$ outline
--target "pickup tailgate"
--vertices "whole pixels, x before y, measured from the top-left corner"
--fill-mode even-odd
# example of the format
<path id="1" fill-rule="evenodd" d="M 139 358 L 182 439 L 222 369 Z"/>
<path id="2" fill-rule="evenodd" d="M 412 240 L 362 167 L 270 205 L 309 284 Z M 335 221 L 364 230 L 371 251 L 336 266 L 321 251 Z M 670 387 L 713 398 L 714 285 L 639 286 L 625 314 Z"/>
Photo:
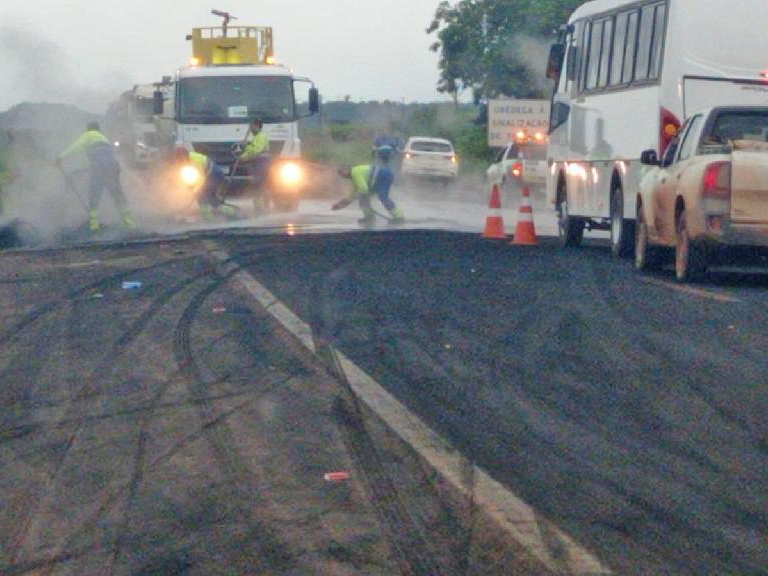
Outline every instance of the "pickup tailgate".
<path id="1" fill-rule="evenodd" d="M 737 223 L 768 223 L 768 145 L 765 149 L 735 149 L 732 154 L 732 181 L 731 204 L 731 219 Z"/>
<path id="2" fill-rule="evenodd" d="M 522 181 L 526 183 L 535 184 L 542 184 L 546 183 L 547 168 L 547 164 L 546 160 L 523 160 Z"/>

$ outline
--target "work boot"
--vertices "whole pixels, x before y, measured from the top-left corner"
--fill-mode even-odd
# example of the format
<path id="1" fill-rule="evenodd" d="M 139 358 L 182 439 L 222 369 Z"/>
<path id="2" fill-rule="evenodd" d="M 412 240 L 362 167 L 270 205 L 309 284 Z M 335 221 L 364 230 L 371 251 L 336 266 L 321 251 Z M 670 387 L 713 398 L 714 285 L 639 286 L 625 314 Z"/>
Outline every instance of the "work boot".
<path id="1" fill-rule="evenodd" d="M 121 214 L 124 227 L 129 230 L 134 230 L 137 226 L 133 219 L 131 214 L 128 210 L 124 210 Z"/>
<path id="2" fill-rule="evenodd" d="M 89 214 L 89 230 L 92 232 L 97 232 L 101 230 L 101 227 L 98 216 L 98 212 L 96 210 L 92 210 Z"/>
<path id="3" fill-rule="evenodd" d="M 208 204 L 200 204 L 200 211 L 202 219 L 209 221 L 215 219 L 215 214 L 214 210 L 212 206 Z"/>
<path id="4" fill-rule="evenodd" d="M 391 212 L 391 215 L 394 223 L 401 223 L 405 220 L 403 211 L 399 208 L 395 207 Z"/>
<path id="5" fill-rule="evenodd" d="M 375 214 L 371 212 L 364 212 L 364 214 L 363 218 L 358 219 L 358 222 L 362 224 L 372 224 L 375 220 Z"/>

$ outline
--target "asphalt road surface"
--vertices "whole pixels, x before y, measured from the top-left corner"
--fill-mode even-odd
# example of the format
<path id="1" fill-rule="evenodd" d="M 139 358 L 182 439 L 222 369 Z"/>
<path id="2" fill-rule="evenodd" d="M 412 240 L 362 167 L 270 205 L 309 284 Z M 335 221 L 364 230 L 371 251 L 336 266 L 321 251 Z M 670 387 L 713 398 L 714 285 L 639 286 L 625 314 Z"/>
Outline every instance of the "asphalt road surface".
<path id="1" fill-rule="evenodd" d="M 650 277 L 636 274 L 627 261 L 613 261 L 604 245 L 561 251 L 550 243 L 534 248 L 518 248 L 479 239 L 476 235 L 429 232 L 396 232 L 295 238 L 264 250 L 248 264 L 249 271 L 465 454 L 595 554 L 617 574 L 768 574 L 768 351 L 768 275 L 753 273 L 718 273 L 703 287 L 676 286 L 669 271 Z M 242 248 L 242 239 L 224 241 L 231 252 Z"/>
<path id="2" fill-rule="evenodd" d="M 219 232 L 212 238 L 241 266 L 467 456 L 619 574 L 766 574 L 768 563 L 768 358 L 768 275 L 719 272 L 703 287 L 678 287 L 668 273 L 638 276 L 628 262 L 611 260 L 602 244 L 564 252 L 544 240 L 538 248 L 520 248 L 480 239 L 477 234 L 394 229 L 334 234 L 301 234 L 303 229 L 286 226 L 282 235 Z M 339 490 L 322 480 L 325 471 L 365 469 L 334 400 L 344 394 L 326 372 L 213 263 L 199 238 L 0 254 L 0 574 L 172 574 L 245 573 L 268 574 L 455 574 L 461 563 L 449 553 L 451 540 L 429 540 L 380 507 L 387 495 L 359 480 Z"/>
<path id="3" fill-rule="evenodd" d="M 198 240 L 0 254 L 0 574 L 164 574 L 264 574 L 277 575 L 426 574 L 432 566 L 450 566 L 426 556 L 424 543 L 409 536 L 406 516 L 398 517 L 371 497 L 370 471 L 361 464 L 360 440 L 344 411 L 344 395 L 338 384 L 230 279 L 231 273 L 218 270 Z M 346 472 L 352 479 L 336 483 L 325 481 L 326 473 Z M 379 495 L 388 496 L 387 487 L 373 486 Z M 247 248 L 239 257 L 245 262 L 251 253 Z"/>

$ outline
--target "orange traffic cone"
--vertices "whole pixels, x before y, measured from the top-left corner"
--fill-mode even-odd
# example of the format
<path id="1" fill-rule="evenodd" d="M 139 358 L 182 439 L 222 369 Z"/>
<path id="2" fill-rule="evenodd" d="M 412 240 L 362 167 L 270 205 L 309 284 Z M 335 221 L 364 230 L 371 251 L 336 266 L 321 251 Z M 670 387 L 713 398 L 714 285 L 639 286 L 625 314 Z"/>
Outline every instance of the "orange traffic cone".
<path id="1" fill-rule="evenodd" d="M 489 208 L 489 213 L 487 217 L 485 229 L 482 237 L 489 239 L 506 239 L 506 235 L 501 210 L 500 194 L 498 185 L 493 185 Z"/>
<path id="2" fill-rule="evenodd" d="M 530 188 L 526 186 L 522 190 L 522 196 L 517 225 L 512 244 L 517 245 L 536 246 L 537 242 L 534 223 Z"/>

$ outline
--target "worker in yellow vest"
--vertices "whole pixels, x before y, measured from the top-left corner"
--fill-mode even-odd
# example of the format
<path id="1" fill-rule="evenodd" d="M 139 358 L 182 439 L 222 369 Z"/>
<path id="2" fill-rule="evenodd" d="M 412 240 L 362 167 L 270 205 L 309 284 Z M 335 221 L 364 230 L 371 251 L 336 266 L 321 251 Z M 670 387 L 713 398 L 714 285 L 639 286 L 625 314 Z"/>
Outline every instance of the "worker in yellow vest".
<path id="1" fill-rule="evenodd" d="M 64 159 L 73 154 L 84 153 L 88 158 L 90 165 L 89 198 L 89 227 L 92 232 L 98 232 L 101 227 L 98 210 L 103 190 L 107 189 L 120 213 L 124 225 L 128 230 L 136 227 L 120 182 L 120 167 L 113 150 L 112 146 L 106 136 L 100 132 L 100 128 L 98 122 L 92 122 L 87 125 L 87 130 L 59 155 L 56 161 L 57 166 L 61 167 Z"/>

